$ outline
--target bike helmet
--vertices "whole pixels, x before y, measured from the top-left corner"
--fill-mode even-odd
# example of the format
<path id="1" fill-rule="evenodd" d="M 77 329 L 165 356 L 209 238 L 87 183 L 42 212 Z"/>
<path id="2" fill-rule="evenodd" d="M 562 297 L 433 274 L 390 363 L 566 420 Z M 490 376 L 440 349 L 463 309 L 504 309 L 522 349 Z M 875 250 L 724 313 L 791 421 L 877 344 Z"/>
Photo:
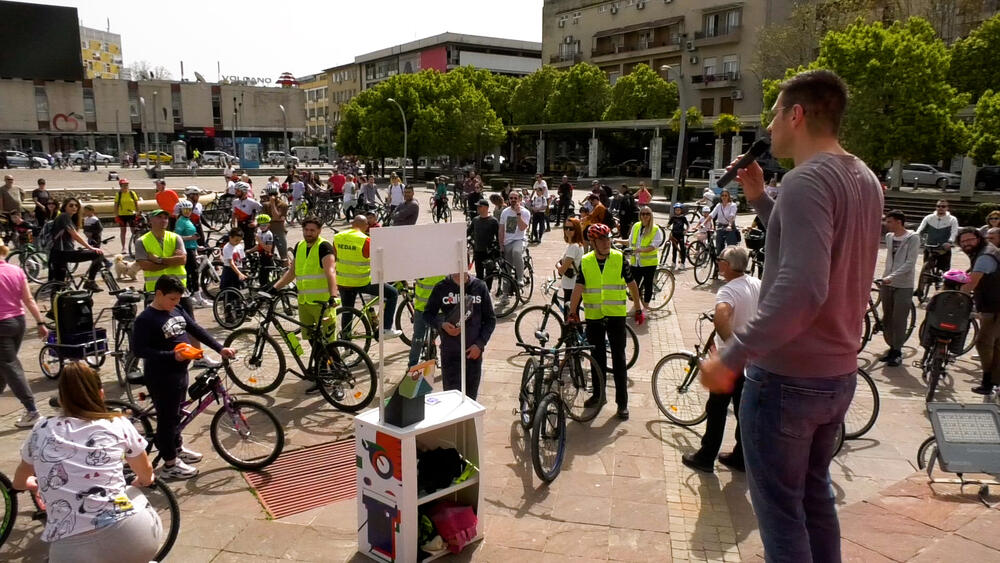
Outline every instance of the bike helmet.
<path id="1" fill-rule="evenodd" d="M 193 210 L 194 206 L 193 202 L 192 202 L 188 200 L 182 200 L 178 202 L 178 206 L 179 210 L 184 211 L 182 210 L 188 209 Z"/>
<path id="2" fill-rule="evenodd" d="M 200 189 L 196 186 L 191 185 L 193 186 L 190 186 L 186 187 L 184 191 L 185 195 L 200 195 Z"/>
<path id="3" fill-rule="evenodd" d="M 119 183 L 120 187 L 122 185 L 127 185 L 129 184 L 129 180 L 126 178 L 121 178 L 118 183 Z"/>
<path id="4" fill-rule="evenodd" d="M 267 214 L 260 214 L 256 217 L 256 221 L 258 225 L 268 225 L 271 221 L 271 217 Z"/>
<path id="5" fill-rule="evenodd" d="M 708 206 L 703 206 L 701 210 L 704 213 L 709 213 L 711 212 L 711 208 Z"/>
<path id="6" fill-rule="evenodd" d="M 250 187 L 247 183 L 240 181 L 241 182 L 236 182 L 234 188 L 236 192 L 248 192 Z"/>
<path id="7" fill-rule="evenodd" d="M 279 192 L 278 186 L 271 184 L 273 185 L 269 185 L 265 186 L 263 194 L 267 195 L 277 195 Z"/>
<path id="8" fill-rule="evenodd" d="M 944 281 L 962 285 L 964 285 L 970 282 L 970 277 L 965 271 L 954 269 L 956 270 L 950 270 L 944 274 L 942 277 Z"/>
<path id="9" fill-rule="evenodd" d="M 676 203 L 674 203 L 672 207 L 674 209 L 683 209 L 684 205 L 682 203 L 678 202 Z"/>
<path id="10" fill-rule="evenodd" d="M 610 229 L 607 225 L 603 224 L 593 224 L 588 227 L 587 231 L 587 235 L 589 240 L 593 240 L 601 238 L 608 238 L 611 234 Z"/>

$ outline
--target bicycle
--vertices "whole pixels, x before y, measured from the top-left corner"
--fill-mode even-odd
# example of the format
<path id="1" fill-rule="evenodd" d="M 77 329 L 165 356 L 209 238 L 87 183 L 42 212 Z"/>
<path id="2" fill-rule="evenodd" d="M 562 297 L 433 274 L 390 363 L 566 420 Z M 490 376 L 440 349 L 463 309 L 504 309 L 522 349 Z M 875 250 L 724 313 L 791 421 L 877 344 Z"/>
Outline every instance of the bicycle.
<path id="1" fill-rule="evenodd" d="M 526 302 L 521 293 L 521 284 L 516 281 L 513 275 L 506 270 L 501 263 L 507 264 L 499 255 L 494 255 L 487 258 L 484 262 L 484 280 L 491 293 L 495 316 L 500 319 L 510 315 L 520 303 Z"/>
<path id="2" fill-rule="evenodd" d="M 702 285 L 710 279 L 718 279 L 719 274 L 717 261 L 719 257 L 714 240 L 715 233 L 712 231 L 708 231 L 706 241 L 695 241 L 690 244 L 688 251 L 688 257 L 692 262 L 694 278 L 697 285 Z"/>
<path id="3" fill-rule="evenodd" d="M 34 298 L 41 312 L 45 314 L 51 310 L 55 296 L 61 291 L 70 290 L 81 290 L 86 281 L 86 276 L 67 273 L 67 279 L 60 281 L 48 281 L 39 286 L 35 291 Z M 109 292 L 119 291 L 120 287 L 114 275 L 109 269 L 110 262 L 103 256 L 99 256 L 93 259 L 102 261 L 102 266 L 98 273 L 105 283 Z"/>
<path id="4" fill-rule="evenodd" d="M 205 206 L 201 217 L 201 221 L 204 227 L 210 231 L 218 231 L 228 225 L 232 215 L 232 203 L 236 196 L 226 193 L 222 193 L 211 202 Z"/>
<path id="5" fill-rule="evenodd" d="M 136 246 L 142 244 L 139 239 L 151 230 L 147 214 L 143 213 L 136 216 L 136 219 L 132 227 L 128 243 L 124 250 L 129 257 L 135 257 L 135 250 Z M 112 237 L 103 242 L 106 243 L 114 238 Z"/>
<path id="6" fill-rule="evenodd" d="M 925 244 L 923 254 L 923 264 L 919 273 L 917 287 L 914 293 L 917 298 L 919 303 L 923 304 L 928 300 L 930 288 L 933 285 L 936 291 L 941 288 L 944 271 L 939 268 L 937 264 L 937 258 L 951 252 L 950 244 L 947 248 L 945 243 L 939 244 Z"/>
<path id="7" fill-rule="evenodd" d="M 580 422 L 588 422 L 596 417 L 604 403 L 605 376 L 587 351 L 591 346 L 581 346 L 549 349 L 518 343 L 532 357 L 526 365 L 523 373 L 519 397 L 520 422 L 523 427 L 531 426 L 530 437 L 532 461 L 535 474 L 546 483 L 551 482 L 558 476 L 565 454 L 566 416 Z M 589 369 L 585 369 L 584 362 L 589 363 Z M 540 357 L 539 361 L 534 361 L 534 356 Z M 553 361 L 546 361 L 550 355 Z"/>
<path id="8" fill-rule="evenodd" d="M 665 307 L 672 297 L 675 289 L 675 277 L 672 270 L 659 264 L 654 272 L 653 287 L 653 292 L 648 306 L 650 310 L 660 310 Z M 634 249 L 625 246 L 621 251 L 625 260 L 629 260 L 634 255 Z"/>
<path id="9" fill-rule="evenodd" d="M 180 406 L 182 416 L 178 426 L 178 433 L 183 432 L 193 419 L 214 404 L 220 405 L 210 423 L 209 432 L 213 448 L 228 463 L 242 470 L 256 470 L 265 467 L 274 461 L 283 449 L 285 439 L 283 426 L 270 409 L 258 403 L 233 397 L 228 392 L 218 371 L 225 369 L 227 373 L 232 373 L 230 360 L 224 360 L 222 366 L 208 368 L 198 375 L 188 389 L 188 398 Z M 145 433 L 145 437 L 152 443 L 153 437 L 151 418 L 155 417 L 155 410 L 153 406 L 143 408 L 135 404 L 112 401 L 113 405 L 127 407 Z M 142 374 L 130 374 L 129 379 L 134 384 L 144 384 Z M 161 458 L 162 451 L 153 458 L 154 467 Z"/>
<path id="10" fill-rule="evenodd" d="M 883 282 L 879 279 L 873 280 L 873 286 L 868 303 L 864 318 L 864 331 L 862 335 L 860 347 L 858 351 L 861 352 L 878 332 L 885 332 L 885 325 L 882 317 L 879 313 L 875 298 L 872 297 L 872 293 L 880 295 L 880 289 Z M 911 301 L 907 317 L 906 330 L 904 340 L 909 339 L 915 326 L 916 318 L 916 307 Z"/>
<path id="11" fill-rule="evenodd" d="M 716 333 L 714 325 L 707 338 L 702 338 L 702 327 L 705 322 L 714 323 L 714 315 L 710 313 L 702 313 L 698 318 L 696 324 L 696 334 L 700 343 L 695 345 L 694 352 L 682 351 L 669 354 L 660 359 L 653 370 L 651 384 L 654 401 L 661 413 L 672 422 L 681 426 L 695 426 L 707 418 L 706 403 L 710 393 L 699 382 L 700 363 L 708 354 Z"/>
<path id="12" fill-rule="evenodd" d="M 749 264 L 746 273 L 758 278 L 762 279 L 765 260 L 765 232 L 759 229 L 750 228 L 744 231 L 744 238 L 749 254 Z"/>
<path id="13" fill-rule="evenodd" d="M 964 326 L 947 318 L 939 319 L 932 319 L 929 326 L 927 316 L 921 325 L 920 332 L 921 344 L 924 348 L 924 353 L 920 361 L 914 362 L 914 366 L 921 368 L 921 378 L 927 385 L 925 396 L 925 402 L 931 402 L 941 379 L 947 376 L 946 366 L 954 361 L 959 352 L 963 353 L 966 348 L 965 342 L 969 340 L 968 335 L 973 325 L 971 313 Z M 968 302 L 967 309 L 971 311 L 971 298 L 966 295 L 955 292 Z M 962 338 L 966 340 L 959 342 L 955 341 Z M 947 295 L 943 293 L 938 296 Z"/>
<path id="14" fill-rule="evenodd" d="M 270 300 L 262 321 L 257 327 L 239 329 L 231 333 L 224 345 L 236 349 L 242 359 L 239 374 L 232 368 L 232 362 L 226 363 L 226 371 L 230 379 L 240 388 L 252 394 L 265 394 L 280 386 L 287 370 L 301 379 L 315 382 L 324 399 L 336 408 L 345 412 L 357 412 L 369 404 L 374 397 L 378 379 L 372 361 L 362 349 L 351 342 L 340 340 L 328 342 L 329 330 L 323 326 L 329 305 L 323 302 L 316 326 L 307 326 L 296 318 L 278 313 L 276 296 L 269 296 Z M 286 358 L 276 340 L 267 331 L 272 326 L 281 337 L 299 369 L 286 369 Z M 311 335 L 308 340 L 311 350 L 306 365 L 301 360 L 304 351 L 296 333 L 309 328 Z M 278 319 L 298 327 L 290 331 L 284 328 Z"/>
<path id="15" fill-rule="evenodd" d="M 452 222 L 452 211 L 448 204 L 448 198 L 443 198 L 440 205 L 438 205 L 438 200 L 434 195 L 430 195 L 429 209 L 435 223 L 442 222 Z"/>
<path id="16" fill-rule="evenodd" d="M 250 283 L 247 288 L 228 287 L 218 292 L 213 301 L 212 312 L 216 321 L 221 327 L 232 330 L 241 326 L 249 318 L 258 314 L 266 304 L 269 295 L 261 293 L 256 284 Z M 277 292 L 277 297 L 280 302 L 283 313 L 287 315 L 295 315 L 297 310 L 297 299 L 295 289 L 287 288 Z M 248 280 L 254 280 L 254 276 L 248 276 Z"/>
<path id="17" fill-rule="evenodd" d="M 547 280 L 543 287 L 543 294 L 552 296 L 548 305 L 533 305 L 521 310 L 515 321 L 515 338 L 518 343 L 524 343 L 544 347 L 551 339 L 556 342 L 555 347 L 587 345 L 586 336 L 580 331 L 566 331 L 567 325 L 564 319 L 565 308 L 568 304 L 563 301 L 557 288 L 558 278 L 554 277 Z M 637 335 L 632 327 L 626 323 L 626 368 L 631 370 L 638 358 L 639 343 Z M 606 349 L 610 349 L 610 345 L 606 339 Z"/>
<path id="18" fill-rule="evenodd" d="M 28 280 L 34 283 L 44 283 L 44 273 L 48 268 L 48 257 L 46 253 L 38 249 L 32 242 L 21 245 L 12 250 L 5 260 L 9 263 L 14 264 L 16 259 L 18 265 L 25 273 Z M 71 271 L 75 271 L 75 266 Z"/>

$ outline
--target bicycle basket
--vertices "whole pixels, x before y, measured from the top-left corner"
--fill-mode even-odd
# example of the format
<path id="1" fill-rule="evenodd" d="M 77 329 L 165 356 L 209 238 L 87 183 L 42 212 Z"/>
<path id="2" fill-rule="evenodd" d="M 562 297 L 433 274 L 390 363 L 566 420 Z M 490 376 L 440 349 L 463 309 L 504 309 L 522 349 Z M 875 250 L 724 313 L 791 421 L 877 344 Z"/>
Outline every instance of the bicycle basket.
<path id="1" fill-rule="evenodd" d="M 921 345 L 926 347 L 933 346 L 937 338 L 947 338 L 952 340 L 952 346 L 960 351 L 970 324 L 973 307 L 973 300 L 968 294 L 958 291 L 943 291 L 934 295 L 927 304 L 924 327 L 920 335 Z"/>
<path id="2" fill-rule="evenodd" d="M 761 250 L 765 245 L 765 233 L 758 229 L 749 229 L 746 234 L 745 239 L 747 248 L 751 250 Z"/>

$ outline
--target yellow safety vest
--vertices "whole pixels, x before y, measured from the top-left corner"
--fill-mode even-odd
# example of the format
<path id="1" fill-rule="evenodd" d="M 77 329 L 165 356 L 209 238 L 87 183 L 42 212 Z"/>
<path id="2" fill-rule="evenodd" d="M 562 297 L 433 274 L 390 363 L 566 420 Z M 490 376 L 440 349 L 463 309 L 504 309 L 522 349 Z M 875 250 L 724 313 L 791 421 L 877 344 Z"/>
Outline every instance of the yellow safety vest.
<path id="1" fill-rule="evenodd" d="M 327 241 L 320 236 L 312 246 L 312 252 L 308 252 L 309 247 L 305 241 L 298 243 L 295 254 L 295 272 L 297 296 L 297 301 L 300 305 L 308 303 L 324 302 L 330 299 L 329 288 L 324 270 L 319 257 L 319 247 Z"/>
<path id="2" fill-rule="evenodd" d="M 414 307 L 416 311 L 424 311 L 433 288 L 436 284 L 443 280 L 447 276 L 441 275 L 422 278 L 417 280 L 414 287 L 414 292 L 415 296 L 414 303 Z"/>
<path id="3" fill-rule="evenodd" d="M 581 267 L 585 280 L 585 287 L 583 297 L 583 301 L 586 320 L 597 320 L 607 317 L 623 317 L 627 315 L 627 296 L 626 283 L 622 276 L 623 255 L 620 251 L 612 250 L 605 262 L 603 272 L 598 264 L 594 251 L 588 253 L 582 258 Z"/>
<path id="4" fill-rule="evenodd" d="M 169 258 L 174 256 L 177 246 L 183 247 L 183 239 L 174 232 L 164 231 L 163 245 L 150 230 L 139 239 L 147 253 L 151 257 Z M 144 272 L 144 287 L 147 292 L 154 292 L 156 282 L 162 275 L 173 275 L 179 277 L 182 283 L 186 287 L 187 278 L 185 265 L 181 264 L 154 271 Z"/>
<path id="5" fill-rule="evenodd" d="M 369 236 L 354 228 L 338 233 L 332 238 L 337 252 L 336 269 L 338 285 L 345 287 L 363 287 L 371 284 L 370 265 L 370 259 L 363 256 L 363 248 Z"/>
<path id="6" fill-rule="evenodd" d="M 639 241 L 640 230 L 642 226 L 640 221 L 633 226 L 629 239 L 629 243 L 633 250 L 643 247 L 650 247 L 656 235 L 659 231 L 659 227 L 654 223 L 648 233 Z M 631 258 L 633 266 L 656 266 L 658 263 L 658 250 L 654 248 L 653 250 L 644 252 L 635 252 Z"/>

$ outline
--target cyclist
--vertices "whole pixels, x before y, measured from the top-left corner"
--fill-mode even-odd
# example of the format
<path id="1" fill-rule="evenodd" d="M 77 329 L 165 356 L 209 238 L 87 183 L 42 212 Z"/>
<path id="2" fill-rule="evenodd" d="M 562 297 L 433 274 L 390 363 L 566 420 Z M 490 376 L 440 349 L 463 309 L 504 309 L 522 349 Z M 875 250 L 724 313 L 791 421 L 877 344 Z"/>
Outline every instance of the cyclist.
<path id="1" fill-rule="evenodd" d="M 144 360 L 143 380 L 157 413 L 157 425 L 154 441 L 164 461 L 160 475 L 166 478 L 187 479 L 197 474 L 198 470 L 190 465 L 203 459 L 201 454 L 185 447 L 178 428 L 181 418 L 180 406 L 184 401 L 188 385 L 188 370 L 189 358 L 182 350 L 181 344 L 193 345 L 192 337 L 207 345 L 226 359 L 235 357 L 234 349 L 225 348 L 197 323 L 180 304 L 185 288 L 183 279 L 174 274 L 164 274 L 155 278 L 152 303 L 135 319 L 133 331 L 134 355 Z"/>
<path id="2" fill-rule="evenodd" d="M 194 205 L 190 200 L 183 200 L 177 203 L 179 214 L 173 230 L 184 242 L 184 247 L 186 255 L 187 286 L 190 292 L 193 304 L 197 307 L 205 307 L 209 305 L 200 295 L 199 286 L 199 275 L 197 264 L 198 232 L 192 220 Z"/>
<path id="3" fill-rule="evenodd" d="M 564 307 L 568 307 L 576 282 L 576 278 L 584 252 L 583 245 L 583 233 L 580 221 L 575 217 L 566 217 L 562 228 L 564 239 L 567 245 L 562 257 L 556 265 L 557 272 L 561 277 L 560 284 L 563 294 Z"/>
<path id="4" fill-rule="evenodd" d="M 736 227 L 736 218 L 738 207 L 728 190 L 722 190 L 720 197 L 720 202 L 716 204 L 711 213 L 716 230 L 715 246 L 717 255 L 721 255 L 722 250 L 728 245 L 737 245 L 740 241 L 740 234 Z"/>
<path id="5" fill-rule="evenodd" d="M 689 226 L 689 221 L 684 212 L 684 204 L 677 202 L 672 205 L 672 214 L 668 220 L 668 224 L 670 231 L 670 241 L 671 249 L 664 250 L 667 252 L 672 252 L 672 267 L 677 268 L 678 255 L 680 255 L 680 270 L 684 270 L 687 259 L 687 248 L 685 242 L 685 236 Z"/>
<path id="6" fill-rule="evenodd" d="M 130 227 L 134 233 L 136 219 L 139 217 L 138 198 L 137 194 L 129 189 L 129 180 L 122 177 L 119 181 L 119 192 L 116 192 L 113 205 L 114 209 L 115 221 L 120 227 L 120 237 L 122 248 L 126 249 L 126 232 Z"/>
<path id="7" fill-rule="evenodd" d="M 205 238 L 201 222 L 201 217 L 204 210 L 202 205 L 199 201 L 200 197 L 200 189 L 196 186 L 191 185 L 185 188 L 184 193 L 187 201 L 193 205 L 190 219 L 197 231 L 199 243 L 203 242 Z M 175 217 L 180 217 L 181 213 L 181 207 L 185 200 L 180 200 L 175 207 L 172 214 Z"/>
<path id="8" fill-rule="evenodd" d="M 483 279 L 485 275 L 485 262 L 489 259 L 500 255 L 501 251 L 499 240 L 499 221 L 489 213 L 489 203 L 481 198 L 477 204 L 478 215 L 473 218 L 468 228 L 468 233 L 472 240 L 473 246 L 473 259 L 477 278 Z"/>
<path id="9" fill-rule="evenodd" d="M 702 209 L 702 215 L 689 232 L 695 232 L 697 240 L 706 244 L 708 243 L 709 234 L 714 232 L 714 222 L 711 216 L 711 208 L 705 205 Z"/>
<path id="10" fill-rule="evenodd" d="M 653 220 L 653 212 L 649 206 L 642 208 L 639 213 L 640 221 L 634 225 L 628 238 L 621 241 L 632 248 L 631 266 L 637 282 L 642 291 L 641 295 L 643 304 L 648 312 L 653 292 L 653 283 L 658 262 L 658 250 L 664 241 L 664 234 Z"/>
<path id="11" fill-rule="evenodd" d="M 978 229 L 966 226 L 959 231 L 958 242 L 961 248 L 969 257 L 972 265 L 969 283 L 962 287 L 963 291 L 972 293 L 976 310 L 980 319 L 980 328 L 976 344 L 983 372 L 980 385 L 972 389 L 975 394 L 988 395 L 1000 379 L 1000 250 L 988 243 Z"/>
<path id="12" fill-rule="evenodd" d="M 886 362 L 888 366 L 896 367 L 901 365 L 902 355 L 902 346 L 906 337 L 906 325 L 913 296 L 913 283 L 917 257 L 919 250 L 919 237 L 912 231 L 905 229 L 905 212 L 893 210 L 887 213 L 884 221 L 887 231 L 885 238 L 886 252 L 885 267 L 880 288 L 880 299 L 883 311 L 884 325 L 884 338 L 890 349 L 878 360 Z"/>
<path id="13" fill-rule="evenodd" d="M 287 253 L 287 235 L 285 224 L 289 205 L 280 193 L 278 187 L 272 185 L 265 188 L 261 199 L 262 213 L 271 216 L 269 231 L 273 234 L 275 260 L 276 264 L 285 265 Z"/>
<path id="14" fill-rule="evenodd" d="M 257 216 L 258 231 L 256 235 L 256 248 L 259 258 L 258 279 L 261 286 L 267 285 L 270 274 L 274 267 L 274 234 L 270 231 L 271 217 L 263 213 Z"/>
<path id="15" fill-rule="evenodd" d="M 71 197 L 63 201 L 61 212 L 55 219 L 53 225 L 52 245 L 49 261 L 49 281 L 65 281 L 67 274 L 66 263 L 91 262 L 84 288 L 93 292 L 102 292 L 96 281 L 96 276 L 104 262 L 103 251 L 90 245 L 81 233 L 82 225 L 80 204 L 77 199 Z M 86 249 L 78 251 L 74 246 L 74 241 Z"/>
<path id="16" fill-rule="evenodd" d="M 333 238 L 333 249 L 336 260 L 336 277 L 344 307 L 353 307 L 359 294 L 377 296 L 380 288 L 371 282 L 370 249 L 370 240 L 368 234 L 368 219 L 359 215 L 353 219 L 352 228 L 335 234 Z M 398 295 L 397 290 L 387 282 L 384 286 L 384 307 L 382 313 L 383 326 L 381 334 L 383 338 L 394 338 L 400 336 L 401 332 L 392 328 Z M 348 326 L 351 320 L 349 315 L 345 313 L 344 326 Z M 378 326 L 371 329 L 377 330 Z"/>
<path id="17" fill-rule="evenodd" d="M 627 306 L 627 296 L 631 294 L 636 322 L 641 325 L 645 319 L 637 287 L 630 266 L 624 259 L 622 253 L 612 248 L 610 228 L 602 224 L 588 226 L 587 235 L 594 249 L 583 256 L 571 299 L 567 320 L 571 323 L 580 323 L 576 312 L 582 298 L 586 323 L 586 335 L 588 343 L 593 347 L 593 358 L 604 373 L 607 373 L 607 356 L 606 341 L 610 348 L 616 392 L 617 415 L 620 420 L 629 419 L 625 345 Z M 602 389 L 597 389 L 595 380 L 595 394 L 584 403 L 586 407 L 596 406 L 603 398 Z"/>
<path id="18" fill-rule="evenodd" d="M 243 239 L 247 241 L 251 241 L 255 240 L 254 218 L 261 211 L 261 207 L 260 203 L 249 197 L 250 186 L 244 182 L 237 182 L 236 189 L 237 199 L 232 203 L 233 217 L 233 226 L 240 228 L 243 233 Z"/>
<path id="19" fill-rule="evenodd" d="M 524 262 L 523 255 L 525 239 L 525 234 L 531 218 L 529 211 L 522 207 L 520 192 L 512 192 L 509 196 L 510 206 L 503 210 L 500 217 L 499 243 L 505 260 L 513 266 L 515 271 L 515 278 L 518 283 L 523 283 L 523 276 Z"/>
<path id="20" fill-rule="evenodd" d="M 958 219 L 949 213 L 949 203 L 945 200 L 939 200 L 936 204 L 936 211 L 924 217 L 916 231 L 918 235 L 926 234 L 925 245 L 941 245 L 941 251 L 935 256 L 925 250 L 925 262 L 921 274 L 921 278 L 931 262 L 941 273 L 951 269 L 951 247 L 955 243 L 959 228 Z"/>
<path id="21" fill-rule="evenodd" d="M 434 205 L 435 219 L 439 221 L 444 217 L 445 210 L 448 205 L 448 188 L 445 176 L 440 176 L 436 178 L 434 199 Z"/>
<path id="22" fill-rule="evenodd" d="M 408 368 L 417 364 L 427 335 L 428 326 L 423 315 L 431 292 L 438 283 L 445 279 L 444 275 L 426 277 L 416 280 L 414 287 L 414 303 L 413 332 L 408 361 Z"/>

